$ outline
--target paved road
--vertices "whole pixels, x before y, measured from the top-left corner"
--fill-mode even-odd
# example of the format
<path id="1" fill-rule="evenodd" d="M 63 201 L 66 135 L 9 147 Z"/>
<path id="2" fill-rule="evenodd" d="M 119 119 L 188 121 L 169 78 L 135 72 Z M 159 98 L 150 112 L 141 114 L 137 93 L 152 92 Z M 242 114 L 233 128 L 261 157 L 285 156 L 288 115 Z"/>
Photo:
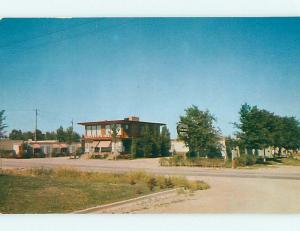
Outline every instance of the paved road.
<path id="1" fill-rule="evenodd" d="M 110 160 L 91 160 L 71 159 L 64 157 L 59 158 L 29 159 L 2 159 L 2 165 L 6 168 L 28 168 L 43 167 L 47 168 L 58 167 L 72 167 L 87 171 L 103 171 L 116 172 L 139 171 L 143 171 L 160 174 L 184 175 L 187 176 L 200 176 L 223 177 L 246 178 L 255 178 L 278 179 L 300 180 L 300 167 L 289 167 L 253 169 L 217 169 L 193 167 L 163 167 L 159 166 L 158 159 L 148 159 L 126 160 L 120 160 L 116 161 Z"/>
<path id="2" fill-rule="evenodd" d="M 246 213 L 300 213 L 300 167 L 288 167 L 284 166 L 271 168 L 251 169 L 213 169 L 192 167 L 161 167 L 158 163 L 158 159 L 148 159 L 126 160 L 115 161 L 105 160 L 77 160 L 65 158 L 53 158 L 51 159 L 29 159 L 25 160 L 7 159 L 2 159 L 2 165 L 6 168 L 22 168 L 43 167 L 47 168 L 58 167 L 71 167 L 86 171 L 98 171 L 121 172 L 141 170 L 158 174 L 184 175 L 191 179 L 204 180 L 210 184 L 212 189 L 196 192 L 194 196 L 189 197 L 185 200 L 177 203 L 162 203 L 161 206 L 151 206 L 138 212 L 143 213 Z"/>

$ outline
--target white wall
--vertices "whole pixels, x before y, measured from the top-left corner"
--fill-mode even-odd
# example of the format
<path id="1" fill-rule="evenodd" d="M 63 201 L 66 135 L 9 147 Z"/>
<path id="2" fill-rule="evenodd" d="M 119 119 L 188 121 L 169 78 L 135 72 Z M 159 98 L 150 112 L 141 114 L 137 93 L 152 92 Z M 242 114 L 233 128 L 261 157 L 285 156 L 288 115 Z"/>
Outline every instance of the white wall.
<path id="1" fill-rule="evenodd" d="M 174 152 L 174 151 L 178 153 L 182 152 L 185 153 L 189 151 L 189 148 L 185 146 L 184 142 L 182 141 L 175 140 L 171 140 L 171 145 L 170 152 Z"/>

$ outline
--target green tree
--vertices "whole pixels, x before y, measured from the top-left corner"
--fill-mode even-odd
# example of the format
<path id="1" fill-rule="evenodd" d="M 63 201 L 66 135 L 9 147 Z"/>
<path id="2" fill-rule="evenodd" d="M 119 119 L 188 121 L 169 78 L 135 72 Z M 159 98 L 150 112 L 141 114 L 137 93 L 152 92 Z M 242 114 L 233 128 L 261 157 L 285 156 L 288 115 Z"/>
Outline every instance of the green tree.
<path id="1" fill-rule="evenodd" d="M 160 131 L 160 127 L 158 126 L 150 126 L 146 124 L 141 127 L 141 130 L 140 137 L 132 139 L 131 142 L 131 146 L 130 150 L 132 158 L 141 157 L 151 157 L 166 156 L 169 154 L 170 144 L 170 134 L 166 126 L 163 127 L 161 133 Z"/>
<path id="2" fill-rule="evenodd" d="M 45 137 L 41 130 L 37 129 L 36 132 L 36 136 L 37 140 L 45 140 Z"/>
<path id="3" fill-rule="evenodd" d="M 56 132 L 57 136 L 57 140 L 60 142 L 66 142 L 65 132 L 62 126 L 60 126 L 57 130 Z"/>
<path id="4" fill-rule="evenodd" d="M 45 140 L 56 140 L 57 139 L 57 135 L 56 132 L 46 132 L 44 136 Z"/>
<path id="5" fill-rule="evenodd" d="M 219 139 L 220 135 L 218 130 L 213 125 L 216 120 L 214 116 L 207 110 L 205 111 L 201 111 L 194 105 L 185 109 L 185 116 L 180 116 L 180 120 L 178 123 L 178 135 L 179 139 L 184 141 L 185 145 L 189 148 L 190 152 L 188 153 L 196 154 L 198 158 L 201 156 L 206 156 L 214 150 L 220 151 L 220 146 Z"/>
<path id="6" fill-rule="evenodd" d="M 23 143 L 22 146 L 22 150 L 21 154 L 22 158 L 32 158 L 34 154 L 34 151 L 32 147 L 27 143 Z"/>
<path id="7" fill-rule="evenodd" d="M 141 137 L 139 139 L 139 146 L 141 151 L 143 155 L 143 157 L 152 157 L 153 139 L 152 132 L 148 125 L 145 125 L 142 129 L 141 133 Z"/>
<path id="8" fill-rule="evenodd" d="M 234 150 L 237 145 L 238 147 L 238 141 L 230 136 L 226 137 L 225 136 L 225 140 L 226 150 L 227 156 L 230 160 L 232 156 L 232 150 Z"/>
<path id="9" fill-rule="evenodd" d="M 30 139 L 33 140 L 34 140 L 34 133 L 30 131 L 25 132 L 21 132 L 23 131 L 21 130 L 14 129 L 10 132 L 9 137 L 12 140 L 22 140 L 26 141 Z M 44 134 L 39 130 L 37 130 L 37 140 L 43 140 L 44 138 Z"/>
<path id="10" fill-rule="evenodd" d="M 300 130 L 299 121 L 294 117 L 284 117 L 282 118 L 281 127 L 281 135 L 283 140 L 282 147 L 288 150 L 295 150 L 300 148 Z"/>
<path id="11" fill-rule="evenodd" d="M 68 127 L 66 130 L 66 131 L 63 132 L 65 141 L 66 142 L 69 144 L 71 144 L 73 141 L 74 143 L 74 141 L 73 137 L 74 139 L 73 129 L 72 127 Z"/>
<path id="12" fill-rule="evenodd" d="M 74 131 L 72 127 L 68 127 L 65 131 L 61 125 L 57 130 L 56 133 L 57 140 L 60 142 L 65 142 L 69 144 L 73 143 L 74 142 L 79 142 L 80 140 L 80 135 Z"/>
<path id="13" fill-rule="evenodd" d="M 5 111 L 6 110 L 1 110 L 0 113 L 0 138 L 3 138 L 5 134 L 5 130 L 4 130 L 7 126 L 4 122 L 6 118 L 4 115 Z"/>
<path id="14" fill-rule="evenodd" d="M 130 151 L 131 155 L 132 160 L 133 159 L 136 158 L 137 154 L 137 139 L 135 138 L 134 137 L 131 141 Z"/>
<path id="15" fill-rule="evenodd" d="M 262 149 L 267 147 L 273 144 L 273 134 L 272 132 L 274 128 L 274 119 L 273 121 L 274 115 L 266 110 L 261 110 L 257 108 L 257 106 L 252 107 L 247 104 L 243 104 L 239 112 L 240 116 L 240 123 L 234 125 L 240 130 L 237 134 L 237 136 L 240 140 L 240 145 L 244 145 L 248 149 Z"/>
<path id="16" fill-rule="evenodd" d="M 159 127 L 155 126 L 144 125 L 141 129 L 141 133 L 140 137 L 136 139 L 136 156 L 139 157 L 157 157 L 161 155 L 161 149 L 160 144 L 161 144 Z"/>
<path id="17" fill-rule="evenodd" d="M 160 154 L 163 156 L 169 156 L 170 148 L 171 146 L 170 133 L 167 127 L 165 126 L 163 126 L 162 129 L 160 136 Z"/>
<path id="18" fill-rule="evenodd" d="M 26 132 L 23 132 L 23 140 L 29 140 L 29 139 L 33 140 L 34 138 L 34 133 L 30 131 Z"/>
<path id="19" fill-rule="evenodd" d="M 9 134 L 9 139 L 14 140 L 24 140 L 24 137 L 22 131 L 20 130 L 13 129 Z"/>
<path id="20" fill-rule="evenodd" d="M 244 145 L 246 148 L 255 149 L 263 149 L 265 153 L 265 148 L 270 147 L 278 147 L 281 153 L 282 148 L 295 150 L 300 147 L 299 143 L 300 137 L 300 130 L 299 121 L 294 117 L 282 117 L 263 109 L 260 109 L 255 106 L 251 107 L 251 106 L 247 104 L 243 104 L 239 112 L 240 116 L 240 120 L 238 124 L 236 122 L 235 126 L 239 129 L 237 136 L 240 141 L 240 145 Z"/>

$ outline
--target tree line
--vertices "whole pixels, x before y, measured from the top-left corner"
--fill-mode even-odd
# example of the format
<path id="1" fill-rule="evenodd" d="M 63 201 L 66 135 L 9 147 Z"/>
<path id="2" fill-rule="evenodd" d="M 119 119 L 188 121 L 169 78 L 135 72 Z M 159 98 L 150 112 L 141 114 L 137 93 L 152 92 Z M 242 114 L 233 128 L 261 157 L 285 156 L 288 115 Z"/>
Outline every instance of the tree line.
<path id="1" fill-rule="evenodd" d="M 282 149 L 289 150 L 299 150 L 300 146 L 300 123 L 294 116 L 280 116 L 264 109 L 261 109 L 256 106 L 251 106 L 246 103 L 241 106 L 239 113 L 239 121 L 233 124 L 237 131 L 234 138 L 230 137 L 226 137 L 226 147 L 228 155 L 234 147 L 239 146 L 241 150 L 249 150 L 252 155 L 252 150 L 264 149 L 270 147 L 277 148 L 281 155 Z M 178 138 L 183 141 L 189 149 L 188 157 L 222 157 L 221 153 L 222 145 L 220 144 L 221 134 L 219 129 L 215 126 L 216 118 L 208 110 L 202 111 L 194 105 L 185 109 L 185 115 L 181 116 L 177 125 Z M 150 157 L 165 156 L 169 155 L 170 143 L 170 133 L 165 125 L 160 132 L 146 125 L 142 130 L 142 135 L 138 138 L 134 138 L 128 146 L 133 157 Z M 42 133 L 39 129 L 37 132 L 37 140 L 57 139 L 62 142 L 80 141 L 80 135 L 74 132 L 71 127 L 65 129 L 62 126 L 55 131 Z M 9 139 L 17 139 L 26 140 L 34 138 L 34 132 L 24 132 L 14 129 L 9 135 Z M 4 110 L 0 111 L 0 136 L 4 137 L 4 129 L 7 127 L 5 123 Z"/>
<path id="2" fill-rule="evenodd" d="M 295 151 L 300 148 L 300 124 L 298 120 L 294 117 L 290 116 L 280 116 L 268 111 L 264 109 L 260 109 L 256 106 L 251 106 L 246 103 L 241 106 L 239 113 L 240 117 L 239 122 L 234 124 L 237 129 L 239 130 L 236 135 L 237 138 L 236 143 L 246 149 L 264 149 L 268 147 L 273 147 L 279 149 L 279 154 L 281 154 L 282 149 L 291 150 Z"/>
<path id="3" fill-rule="evenodd" d="M 48 131 L 44 133 L 40 130 L 36 130 L 36 136 L 37 140 L 57 140 L 60 142 L 68 142 L 66 143 L 79 142 L 80 140 L 80 135 L 77 133 L 73 131 L 72 127 L 69 127 L 65 129 L 61 126 L 55 131 L 50 132 Z M 23 140 L 25 141 L 30 139 L 34 140 L 35 138 L 35 133 L 30 131 L 24 132 L 21 131 L 23 130 L 19 130 L 13 129 L 9 134 L 9 139 L 14 140 Z"/>
<path id="4" fill-rule="evenodd" d="M 246 103 L 241 106 L 239 113 L 239 122 L 233 124 L 237 130 L 235 138 L 229 137 L 226 138 L 226 152 L 230 155 L 232 149 L 239 145 L 241 151 L 245 150 L 249 150 L 248 154 L 252 154 L 252 150 L 264 150 L 269 147 L 278 148 L 280 155 L 283 148 L 287 150 L 299 150 L 300 146 L 300 123 L 295 117 L 287 116 L 280 116 L 268 111 L 264 109 L 260 109 L 256 106 L 251 106 Z M 177 126 L 178 138 L 183 141 L 188 148 L 189 148 L 188 157 L 222 157 L 221 151 L 222 147 L 220 143 L 221 135 L 220 130 L 215 125 L 216 119 L 208 110 L 204 111 L 199 110 L 198 107 L 194 105 L 185 109 L 185 115 L 181 116 Z"/>
<path id="5" fill-rule="evenodd" d="M 169 156 L 169 151 L 171 146 L 170 133 L 167 127 L 165 126 L 162 127 L 161 131 L 150 126 L 146 125 L 142 127 L 141 136 L 137 138 L 134 138 L 131 140 L 130 151 L 132 158 L 143 157 L 150 157 Z"/>

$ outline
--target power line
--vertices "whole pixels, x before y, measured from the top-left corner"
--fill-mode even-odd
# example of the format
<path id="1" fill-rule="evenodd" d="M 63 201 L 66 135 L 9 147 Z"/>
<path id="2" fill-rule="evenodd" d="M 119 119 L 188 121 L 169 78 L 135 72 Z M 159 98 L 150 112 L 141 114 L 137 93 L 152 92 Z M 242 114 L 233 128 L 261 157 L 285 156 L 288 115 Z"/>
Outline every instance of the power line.
<path id="1" fill-rule="evenodd" d="M 77 36 L 62 38 L 57 41 L 53 42 L 54 41 L 50 41 L 43 43 L 39 44 L 35 46 L 27 47 L 27 48 L 20 51 L 13 50 L 16 51 L 7 55 L 13 55 L 17 53 L 22 54 L 22 52 L 25 52 L 25 55 L 28 50 L 38 48 L 38 49 L 43 48 L 48 44 L 57 44 L 70 39 L 78 38 L 82 36 L 85 36 L 93 34 L 99 32 L 99 30 L 95 30 L 93 27 L 94 31 L 90 31 L 89 33 L 85 32 L 81 33 L 78 33 Z M 123 23 L 118 25 L 114 27 L 110 27 L 105 29 L 100 30 L 103 31 L 110 30 L 120 28 L 118 27 L 123 27 L 124 25 L 131 24 L 135 24 L 139 22 L 129 22 L 127 23 Z M 105 37 L 103 33 L 102 35 L 104 37 Z M 97 27 L 96 29 L 98 29 Z"/>
<path id="2" fill-rule="evenodd" d="M 34 37 L 22 40 L 18 40 L 12 43 L 8 44 L 7 44 L 0 46 L 0 48 L 5 48 L 13 46 L 17 44 L 21 44 L 25 42 L 31 41 L 37 39 L 49 36 L 50 35 L 56 34 L 67 31 L 71 30 L 75 30 L 73 29 L 76 28 L 80 27 L 84 25 L 92 24 L 93 23 L 98 22 L 98 20 L 94 20 L 84 23 L 78 23 L 75 27 L 64 29 L 53 31 L 47 33 Z"/>

